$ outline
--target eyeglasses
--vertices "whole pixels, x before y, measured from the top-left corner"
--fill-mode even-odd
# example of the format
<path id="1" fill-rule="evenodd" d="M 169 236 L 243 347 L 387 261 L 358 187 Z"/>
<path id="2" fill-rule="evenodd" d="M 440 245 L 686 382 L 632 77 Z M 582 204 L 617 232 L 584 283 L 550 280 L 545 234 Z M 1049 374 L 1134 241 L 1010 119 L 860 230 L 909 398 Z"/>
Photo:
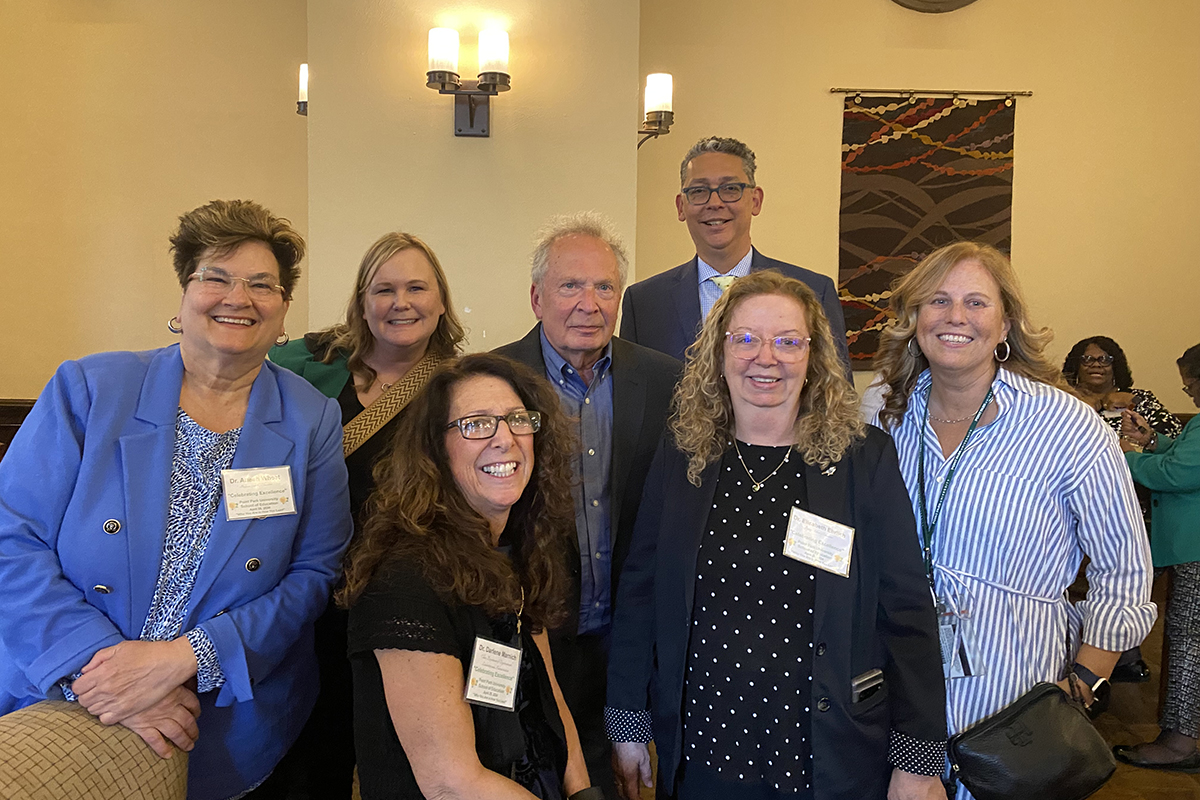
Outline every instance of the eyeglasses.
<path id="1" fill-rule="evenodd" d="M 1087 355 L 1081 355 L 1080 360 L 1081 364 L 1086 365 L 1098 365 L 1105 366 L 1113 364 L 1114 359 L 1112 355 L 1105 354 L 1097 356 Z"/>
<path id="2" fill-rule="evenodd" d="M 462 437 L 469 440 L 492 439 L 497 433 L 499 421 L 504 419 L 513 435 L 532 435 L 540 430 L 541 412 L 529 410 L 512 411 L 506 415 L 477 415 L 464 417 L 451 422 L 446 427 L 446 431 L 457 427 Z"/>
<path id="3" fill-rule="evenodd" d="M 189 276 L 189 281 L 196 281 L 201 292 L 213 296 L 223 296 L 231 292 L 236 282 L 244 282 L 247 293 L 254 299 L 267 300 L 285 295 L 285 288 L 276 282 L 275 276 L 267 274 L 256 275 L 246 278 L 231 275 L 221 269 L 212 267 L 202 267 Z"/>
<path id="4" fill-rule="evenodd" d="M 753 184 L 739 182 L 735 183 L 725 183 L 713 188 L 706 186 L 692 186 L 682 189 L 682 193 L 687 199 L 690 205 L 700 206 L 706 204 L 715 192 L 722 202 L 731 203 L 740 200 L 746 188 L 755 188 Z"/>
<path id="5" fill-rule="evenodd" d="M 1191 395 L 1194 387 L 1200 382 L 1200 376 L 1191 379 L 1184 382 L 1184 384 L 1182 388 L 1185 393 Z"/>
<path id="6" fill-rule="evenodd" d="M 779 361 L 789 363 L 799 361 L 809 349 L 811 337 L 781 336 L 767 340 L 771 344 L 776 357 Z M 764 339 L 754 334 L 746 332 L 733 333 L 727 332 L 725 337 L 732 355 L 743 360 L 752 360 L 758 356 L 764 343 Z"/>

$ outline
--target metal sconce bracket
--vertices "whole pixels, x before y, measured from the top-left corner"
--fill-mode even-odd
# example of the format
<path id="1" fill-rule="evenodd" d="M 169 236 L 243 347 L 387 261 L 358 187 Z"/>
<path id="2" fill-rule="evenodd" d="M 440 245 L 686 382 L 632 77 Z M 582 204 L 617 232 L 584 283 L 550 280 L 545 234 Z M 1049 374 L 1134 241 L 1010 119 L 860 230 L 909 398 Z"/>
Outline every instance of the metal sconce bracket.
<path id="1" fill-rule="evenodd" d="M 645 120 L 642 127 L 638 132 L 642 137 L 637 144 L 637 150 L 648 140 L 669 133 L 673 120 L 673 111 L 652 111 L 645 114 Z"/>
<path id="2" fill-rule="evenodd" d="M 436 90 L 441 94 L 454 96 L 454 135 L 460 137 L 490 137 L 490 98 L 510 88 L 509 77 L 506 73 L 485 72 L 480 75 L 483 80 L 460 80 L 456 74 L 448 72 L 428 72 L 427 77 L 427 86 Z"/>

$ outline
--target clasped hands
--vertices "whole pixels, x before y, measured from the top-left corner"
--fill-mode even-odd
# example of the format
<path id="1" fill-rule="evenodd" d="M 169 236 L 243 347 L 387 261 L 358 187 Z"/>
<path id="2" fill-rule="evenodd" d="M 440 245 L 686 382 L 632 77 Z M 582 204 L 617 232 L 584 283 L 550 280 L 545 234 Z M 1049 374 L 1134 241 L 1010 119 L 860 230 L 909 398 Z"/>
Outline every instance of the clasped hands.
<path id="1" fill-rule="evenodd" d="M 173 752 L 171 743 L 186 751 L 191 751 L 198 736 L 199 700 L 188 686 L 197 671 L 196 660 L 188 639 L 181 637 L 174 640 L 162 642 L 132 640 L 99 650 L 84 668 L 71 687 L 81 705 L 106 725 L 120 724 L 134 731 L 161 757 L 169 758 Z"/>
<path id="2" fill-rule="evenodd" d="M 1120 434 L 1122 450 L 1126 452 L 1136 451 L 1147 446 L 1153 438 L 1154 433 L 1145 418 L 1136 412 L 1127 408 L 1122 410 L 1121 430 Z"/>

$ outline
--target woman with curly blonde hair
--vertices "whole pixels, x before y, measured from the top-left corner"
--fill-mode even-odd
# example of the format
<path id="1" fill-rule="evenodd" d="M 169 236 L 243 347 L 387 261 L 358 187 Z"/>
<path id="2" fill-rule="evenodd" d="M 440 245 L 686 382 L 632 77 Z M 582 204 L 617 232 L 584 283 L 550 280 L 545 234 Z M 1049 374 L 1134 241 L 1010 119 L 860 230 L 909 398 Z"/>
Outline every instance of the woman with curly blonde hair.
<path id="1" fill-rule="evenodd" d="M 1140 643 L 1157 615 L 1149 599 L 1149 555 L 1136 496 L 1116 438 L 1093 409 L 1060 389 L 1061 373 L 1043 354 L 1051 332 L 1032 323 L 1010 260 L 989 245 L 961 241 L 935 251 L 895 285 L 890 303 L 898 321 L 884 332 L 876 365 L 886 389 L 878 422 L 893 435 L 920 528 L 926 569 L 936 592 L 942 628 L 953 643 L 945 665 L 948 731 L 955 735 L 1012 703 L 1039 682 L 1055 682 L 1099 711 L 1104 705 L 1109 676 L 1120 652 Z M 1064 591 L 1075 579 L 1083 554 L 1089 555 L 1087 599 L 1072 606 Z M 970 798 L 971 775 L 959 771 L 958 800 Z"/>
<path id="2" fill-rule="evenodd" d="M 945 735 L 934 613 L 915 541 L 915 528 L 892 444 L 885 434 L 859 421 L 855 391 L 844 376 L 827 320 L 813 292 L 802 283 L 767 269 L 735 280 L 713 307 L 689 356 L 674 402 L 670 439 L 663 442 L 647 479 L 631 548 L 621 576 L 610 660 L 607 718 L 622 797 L 636 799 L 639 779 L 649 786 L 648 740 L 656 742 L 660 793 L 680 800 L 875 797 L 927 800 L 940 797 Z"/>

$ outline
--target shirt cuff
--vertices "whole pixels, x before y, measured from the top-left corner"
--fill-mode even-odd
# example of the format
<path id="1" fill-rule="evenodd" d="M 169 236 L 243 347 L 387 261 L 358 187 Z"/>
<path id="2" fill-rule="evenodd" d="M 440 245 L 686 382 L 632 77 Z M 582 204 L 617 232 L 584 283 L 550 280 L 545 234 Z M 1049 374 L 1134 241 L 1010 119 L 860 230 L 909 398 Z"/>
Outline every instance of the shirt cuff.
<path id="1" fill-rule="evenodd" d="M 78 699 L 71 688 L 73 682 L 83 675 L 81 673 L 76 673 L 68 677 L 62 679 L 57 683 L 63 694 L 65 701 L 78 703 Z"/>
<path id="2" fill-rule="evenodd" d="M 215 646 L 205 631 L 201 628 L 194 628 L 185 634 L 192 648 L 197 661 L 197 693 L 204 693 L 221 687 L 226 680 L 220 664 Z"/>
<path id="3" fill-rule="evenodd" d="M 946 741 L 932 741 L 917 739 L 892 729 L 890 736 L 888 762 L 894 767 L 912 774 L 936 777 L 945 775 L 947 754 Z"/>
<path id="4" fill-rule="evenodd" d="M 606 732 L 610 740 L 616 742 L 628 742 L 647 743 L 652 740 L 651 715 L 648 710 L 634 711 L 618 709 L 606 706 L 604 710 Z"/>

